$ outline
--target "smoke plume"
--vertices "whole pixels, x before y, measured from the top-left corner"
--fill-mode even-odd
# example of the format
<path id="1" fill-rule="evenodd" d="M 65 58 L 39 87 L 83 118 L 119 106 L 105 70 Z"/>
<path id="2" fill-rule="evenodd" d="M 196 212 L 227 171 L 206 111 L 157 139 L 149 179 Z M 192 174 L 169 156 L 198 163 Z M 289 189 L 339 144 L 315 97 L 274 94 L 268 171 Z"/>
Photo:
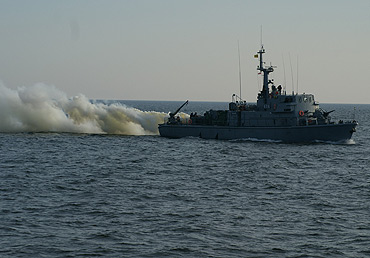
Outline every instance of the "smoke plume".
<path id="1" fill-rule="evenodd" d="M 48 86 L 44 84 L 38 84 L 28 87 L 20 87 L 16 90 L 10 89 L 5 86 L 0 82 L 0 132 L 60 132 L 83 133 L 100 133 L 113 134 L 136 135 L 151 135 L 158 134 L 158 124 L 163 122 L 167 114 L 153 111 L 143 111 L 116 103 L 116 104 L 91 103 L 88 98 L 83 95 L 79 95 L 72 98 L 68 98 L 65 93 L 52 86 Z"/>

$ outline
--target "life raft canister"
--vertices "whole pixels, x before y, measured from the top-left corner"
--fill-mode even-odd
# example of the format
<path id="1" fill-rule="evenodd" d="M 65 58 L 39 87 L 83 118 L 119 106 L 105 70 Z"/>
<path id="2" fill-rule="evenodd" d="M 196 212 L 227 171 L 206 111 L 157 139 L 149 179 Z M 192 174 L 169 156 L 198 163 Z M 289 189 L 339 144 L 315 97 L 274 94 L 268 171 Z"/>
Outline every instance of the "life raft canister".
<path id="1" fill-rule="evenodd" d="M 300 111 L 299 112 L 299 116 L 304 116 L 304 112 L 302 110 Z"/>

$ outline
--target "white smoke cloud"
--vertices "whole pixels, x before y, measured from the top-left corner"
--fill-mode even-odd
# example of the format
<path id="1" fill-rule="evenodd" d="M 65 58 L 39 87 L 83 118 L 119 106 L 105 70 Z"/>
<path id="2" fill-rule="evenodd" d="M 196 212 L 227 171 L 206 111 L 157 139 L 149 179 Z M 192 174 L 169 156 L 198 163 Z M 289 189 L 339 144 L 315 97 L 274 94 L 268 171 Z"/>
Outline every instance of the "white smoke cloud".
<path id="1" fill-rule="evenodd" d="M 0 132 L 61 132 L 84 133 L 99 133 L 133 135 L 151 135 L 158 134 L 158 124 L 163 122 L 167 114 L 153 111 L 143 111 L 118 104 L 107 105 L 102 103 L 92 103 L 85 96 L 81 95 L 72 98 L 68 98 L 65 93 L 52 86 L 45 85 L 40 83 L 29 87 L 20 87 L 16 90 L 10 89 L 0 82 Z"/>

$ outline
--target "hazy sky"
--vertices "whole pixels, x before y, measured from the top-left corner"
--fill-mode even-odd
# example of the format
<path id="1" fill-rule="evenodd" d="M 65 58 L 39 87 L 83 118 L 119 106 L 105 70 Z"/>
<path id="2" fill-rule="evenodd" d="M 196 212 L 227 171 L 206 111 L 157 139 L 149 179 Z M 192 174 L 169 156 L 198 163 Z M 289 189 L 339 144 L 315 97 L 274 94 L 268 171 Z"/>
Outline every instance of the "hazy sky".
<path id="1" fill-rule="evenodd" d="M 20 86 L 29 86 L 39 82 L 53 85 L 71 96 L 81 93 L 93 99 L 184 100 L 229 101 L 233 93 L 239 93 L 238 56 L 238 39 L 240 43 L 242 78 L 242 97 L 254 102 L 260 89 L 256 67 L 259 61 L 252 56 L 260 49 L 260 28 L 263 27 L 263 43 L 266 50 L 265 62 L 278 66 L 272 76 L 277 84 L 285 84 L 288 92 L 292 92 L 292 81 L 297 88 L 297 59 L 298 63 L 298 92 L 313 93 L 318 101 L 324 103 L 370 103 L 370 88 L 368 75 L 370 71 L 370 0 L 291 0 L 266 0 L 262 1 L 250 0 L 63 0 L 0 0 L 0 80 L 9 88 L 15 89 Z"/>

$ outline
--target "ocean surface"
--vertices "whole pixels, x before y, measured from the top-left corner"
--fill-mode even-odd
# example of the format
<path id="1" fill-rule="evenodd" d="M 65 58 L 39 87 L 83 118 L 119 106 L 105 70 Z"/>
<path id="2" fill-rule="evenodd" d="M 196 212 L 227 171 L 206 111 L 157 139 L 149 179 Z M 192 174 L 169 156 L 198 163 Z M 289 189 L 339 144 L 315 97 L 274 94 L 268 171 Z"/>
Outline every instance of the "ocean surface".
<path id="1" fill-rule="evenodd" d="M 117 106 L 115 101 L 94 101 L 89 104 L 78 99 L 69 102 L 57 101 L 53 96 L 50 112 L 54 112 L 51 118 L 45 110 L 45 102 L 29 105 L 23 110 L 21 104 L 1 113 L 0 140 L 0 257 L 216 257 L 370 257 L 370 105 L 321 104 L 325 110 L 336 110 L 332 115 L 333 119 L 357 119 L 359 125 L 352 141 L 344 143 L 287 144 L 276 142 L 244 140 L 222 141 L 193 138 L 169 139 L 158 136 L 156 130 L 158 121 L 163 121 L 169 111 L 175 111 L 182 102 L 122 101 Z M 186 113 L 227 108 L 227 103 L 191 102 L 182 111 Z M 77 128 L 70 122 L 72 118 L 82 124 Z M 39 113 L 37 118 L 32 111 L 33 107 Z"/>

